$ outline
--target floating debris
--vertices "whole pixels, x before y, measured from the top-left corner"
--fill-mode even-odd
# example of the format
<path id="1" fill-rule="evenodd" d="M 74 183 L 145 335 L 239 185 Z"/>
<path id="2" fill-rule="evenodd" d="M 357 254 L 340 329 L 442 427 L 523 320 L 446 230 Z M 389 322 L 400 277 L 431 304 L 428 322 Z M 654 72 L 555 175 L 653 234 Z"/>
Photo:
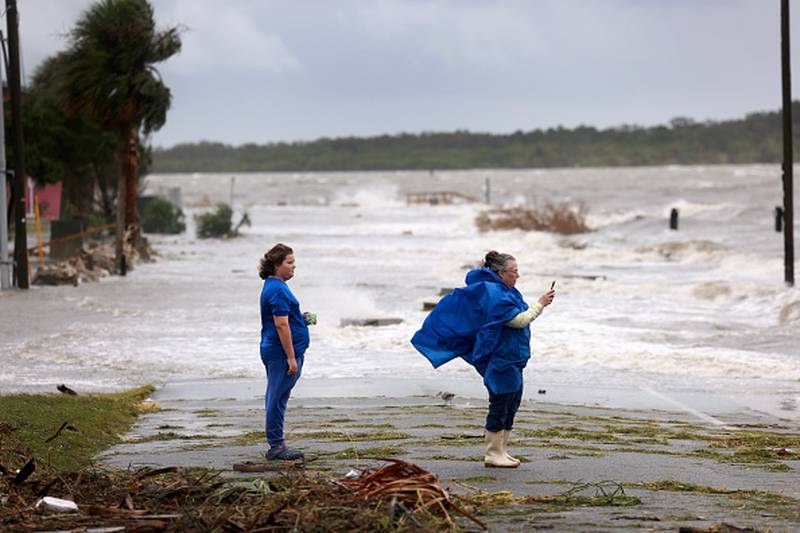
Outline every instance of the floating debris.
<path id="1" fill-rule="evenodd" d="M 431 205 L 442 205 L 465 204 L 478 202 L 476 198 L 457 191 L 426 191 L 424 192 L 415 192 L 406 194 L 406 201 L 407 205 L 418 205 L 422 204 Z"/>
<path id="2" fill-rule="evenodd" d="M 340 327 L 356 326 L 365 327 L 377 327 L 400 324 L 404 321 L 402 318 L 366 318 L 362 319 L 348 318 L 342 318 L 340 321 Z"/>

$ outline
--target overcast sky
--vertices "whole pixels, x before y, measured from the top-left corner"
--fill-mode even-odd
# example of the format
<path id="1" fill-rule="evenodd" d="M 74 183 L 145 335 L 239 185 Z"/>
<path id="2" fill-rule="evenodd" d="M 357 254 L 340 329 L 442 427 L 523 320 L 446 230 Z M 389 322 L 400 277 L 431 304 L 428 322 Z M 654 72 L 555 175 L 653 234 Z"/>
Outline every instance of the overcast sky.
<path id="1" fill-rule="evenodd" d="M 156 146 L 203 140 L 240 144 L 405 132 L 465 130 L 502 133 L 581 124 L 605 127 L 627 123 L 654 125 L 684 115 L 698 120 L 736 118 L 752 111 L 780 108 L 780 0 L 152 0 L 159 26 L 183 25 L 183 52 L 158 67 L 174 98 L 166 125 L 151 138 Z M 90 0 L 19 0 L 24 74 L 29 77 L 44 58 L 67 47 L 66 35 Z M 794 88 L 800 87 L 800 24 L 793 23 L 793 56 Z M 792 2 L 793 21 L 800 17 L 800 2 Z"/>

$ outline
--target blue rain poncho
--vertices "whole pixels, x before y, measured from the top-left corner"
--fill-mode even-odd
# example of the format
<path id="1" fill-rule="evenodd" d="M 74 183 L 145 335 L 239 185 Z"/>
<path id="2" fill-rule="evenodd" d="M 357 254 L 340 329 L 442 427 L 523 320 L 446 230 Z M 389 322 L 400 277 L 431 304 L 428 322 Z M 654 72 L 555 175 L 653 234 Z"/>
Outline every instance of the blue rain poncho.
<path id="1" fill-rule="evenodd" d="M 430 361 L 435 368 L 459 356 L 475 368 L 484 379 L 484 384 L 494 394 L 516 392 L 522 385 L 522 371 L 530 357 L 530 325 L 523 328 L 512 328 L 504 325 L 528 307 L 519 291 L 504 284 L 497 274 L 487 268 L 471 270 L 466 277 L 466 286 L 455 290 L 440 301 L 411 340 L 412 345 Z"/>

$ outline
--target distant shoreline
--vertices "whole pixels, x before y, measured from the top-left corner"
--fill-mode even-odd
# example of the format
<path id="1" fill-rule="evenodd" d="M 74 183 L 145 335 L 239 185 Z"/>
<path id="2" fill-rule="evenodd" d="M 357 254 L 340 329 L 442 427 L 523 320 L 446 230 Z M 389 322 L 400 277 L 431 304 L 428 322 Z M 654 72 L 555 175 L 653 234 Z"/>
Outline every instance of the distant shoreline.
<path id="1" fill-rule="evenodd" d="M 552 168 L 740 164 L 778 164 L 782 159 L 781 115 L 779 111 L 749 113 L 743 118 L 724 121 L 696 122 L 688 118 L 674 118 L 669 124 L 647 127 L 624 125 L 605 129 L 583 126 L 569 129 L 560 127 L 502 134 L 474 133 L 470 131 L 409 133 L 368 137 L 323 138 L 306 142 L 231 145 L 210 141 L 179 144 L 169 148 L 154 148 L 152 173 L 207 172 L 281 172 L 372 171 Z M 800 102 L 794 102 L 795 131 L 800 131 Z"/>

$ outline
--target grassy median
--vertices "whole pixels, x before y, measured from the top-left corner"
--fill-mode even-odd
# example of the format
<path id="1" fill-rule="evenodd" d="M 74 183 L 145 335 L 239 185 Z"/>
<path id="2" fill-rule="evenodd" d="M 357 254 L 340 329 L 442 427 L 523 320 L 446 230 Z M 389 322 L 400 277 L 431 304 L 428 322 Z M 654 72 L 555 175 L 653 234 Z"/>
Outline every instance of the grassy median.
<path id="1" fill-rule="evenodd" d="M 118 442 L 121 434 L 129 430 L 136 421 L 143 408 L 141 404 L 155 389 L 149 385 L 122 392 L 85 395 L 49 394 L 20 394 L 0 396 L 0 464 L 8 469 L 19 468 L 32 457 L 36 460 L 38 467 L 49 467 L 56 471 L 73 471 L 90 464 L 96 454 Z"/>

